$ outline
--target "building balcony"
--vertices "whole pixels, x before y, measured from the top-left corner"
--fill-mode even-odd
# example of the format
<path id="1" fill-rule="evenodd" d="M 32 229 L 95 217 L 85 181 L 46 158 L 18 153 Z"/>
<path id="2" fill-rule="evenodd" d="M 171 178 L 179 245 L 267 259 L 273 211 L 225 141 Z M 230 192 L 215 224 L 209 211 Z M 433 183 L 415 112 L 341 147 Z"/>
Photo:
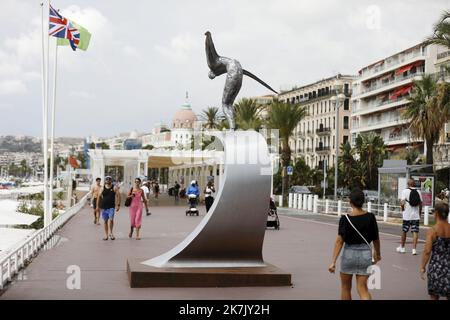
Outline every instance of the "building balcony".
<path id="1" fill-rule="evenodd" d="M 359 116 L 368 114 L 382 111 L 397 107 L 408 103 L 409 101 L 408 100 L 409 96 L 404 96 L 392 100 L 390 99 L 389 99 L 385 101 L 375 101 L 364 105 L 364 107 L 359 106 L 353 109 L 352 111 L 352 115 L 355 116 Z"/>
<path id="2" fill-rule="evenodd" d="M 387 84 L 383 84 L 375 88 L 368 91 L 362 92 L 359 94 L 353 97 L 353 99 L 363 99 L 377 95 L 378 95 L 384 92 L 389 91 L 407 84 L 412 82 L 413 80 L 417 80 L 421 78 L 421 76 L 425 73 L 416 73 L 409 76 L 400 78 L 398 81 L 392 82 Z"/>
<path id="3" fill-rule="evenodd" d="M 316 134 L 320 136 L 329 135 L 331 134 L 331 128 L 327 127 L 322 127 L 324 128 L 316 129 Z"/>
<path id="4" fill-rule="evenodd" d="M 361 76 L 361 81 L 366 81 L 372 78 L 376 78 L 390 71 L 393 71 L 402 66 L 412 63 L 421 59 L 426 59 L 426 53 L 422 53 L 420 50 L 416 50 L 400 57 L 393 58 L 388 62 L 386 61 L 383 65 L 372 68 L 368 70 L 364 70 Z"/>
<path id="5" fill-rule="evenodd" d="M 352 130 L 352 132 L 356 132 L 354 131 L 360 132 L 371 131 L 390 127 L 397 126 L 409 123 L 409 120 L 401 117 L 390 117 L 388 118 L 380 119 L 380 121 L 374 121 L 360 122 L 360 124 L 354 124 Z"/>
<path id="6" fill-rule="evenodd" d="M 304 139 L 306 136 L 305 132 L 299 132 L 301 131 L 297 132 L 295 136 L 298 138 L 300 138 Z"/>
<path id="7" fill-rule="evenodd" d="M 421 72 L 417 72 L 412 74 L 410 74 L 405 77 L 397 77 L 387 82 L 379 82 L 361 91 L 361 95 L 378 89 L 387 87 L 393 84 L 395 84 L 412 78 L 422 76 L 426 73 L 422 71 Z"/>
<path id="8" fill-rule="evenodd" d="M 315 151 L 318 153 L 326 153 L 330 151 L 331 150 L 329 146 L 324 146 L 320 147 L 321 146 L 317 147 L 316 146 Z"/>
<path id="9" fill-rule="evenodd" d="M 303 149 L 307 152 L 312 152 L 312 148 L 308 148 L 310 147 Z"/>

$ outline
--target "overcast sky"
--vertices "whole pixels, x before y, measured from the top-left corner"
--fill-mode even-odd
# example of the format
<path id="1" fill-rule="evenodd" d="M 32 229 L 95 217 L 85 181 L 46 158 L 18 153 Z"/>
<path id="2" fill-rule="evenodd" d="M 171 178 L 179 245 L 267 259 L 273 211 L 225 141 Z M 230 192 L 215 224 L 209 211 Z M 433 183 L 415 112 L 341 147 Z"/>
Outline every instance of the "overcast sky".
<path id="1" fill-rule="evenodd" d="M 54 0 L 51 5 L 60 9 L 62 14 L 88 29 L 93 34 L 88 51 L 73 51 L 68 47 L 60 47 L 58 56 L 57 109 L 56 136 L 107 136 L 133 130 L 148 131 L 158 122 L 170 124 L 173 115 L 183 102 L 187 90 L 194 111 L 199 114 L 206 106 L 220 106 L 225 76 L 209 80 L 204 48 L 204 31 L 211 30 L 218 54 L 239 60 L 244 68 L 257 75 L 276 89 L 287 89 L 295 85 L 302 85 L 332 76 L 337 73 L 354 74 L 362 67 L 420 42 L 431 32 L 433 24 L 444 9 L 450 9 L 447 0 L 387 0 L 379 1 L 351 0 L 253 0 L 150 1 L 82 0 Z M 0 135 L 11 134 L 40 136 L 42 132 L 41 83 L 40 0 L 0 0 L 0 110 L 1 118 Z M 245 78 L 238 98 L 268 94 L 268 90 L 249 78 Z"/>

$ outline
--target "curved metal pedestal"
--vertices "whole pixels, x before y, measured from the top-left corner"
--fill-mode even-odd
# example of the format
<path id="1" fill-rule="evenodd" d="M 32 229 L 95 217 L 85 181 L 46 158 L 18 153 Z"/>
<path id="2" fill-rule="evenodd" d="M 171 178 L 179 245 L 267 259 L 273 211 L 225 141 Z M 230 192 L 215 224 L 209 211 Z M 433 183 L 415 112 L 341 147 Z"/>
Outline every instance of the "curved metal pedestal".
<path id="1" fill-rule="evenodd" d="M 157 257 L 139 263 L 135 260 L 128 261 L 128 271 L 132 287 L 147 286 L 175 286 L 173 280 L 181 286 L 243 286 L 266 285 L 290 285 L 290 276 L 273 266 L 265 264 L 262 253 L 270 195 L 271 165 L 267 145 L 262 135 L 254 131 L 227 131 L 213 134 L 224 144 L 225 162 L 224 178 L 218 194 L 209 212 L 195 229 L 179 244 L 171 250 Z M 171 281 L 165 285 L 159 281 L 145 281 L 151 279 L 163 279 L 166 275 Z M 183 281 L 183 277 L 199 279 L 197 281 Z M 267 281 L 270 279 L 282 279 L 282 281 Z"/>

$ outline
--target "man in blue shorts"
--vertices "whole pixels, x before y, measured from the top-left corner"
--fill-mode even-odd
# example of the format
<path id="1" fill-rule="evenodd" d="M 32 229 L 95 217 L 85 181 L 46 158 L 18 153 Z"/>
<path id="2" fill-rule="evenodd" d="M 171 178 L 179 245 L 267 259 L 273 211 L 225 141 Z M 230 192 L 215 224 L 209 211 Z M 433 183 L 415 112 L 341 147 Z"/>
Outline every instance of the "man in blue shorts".
<path id="1" fill-rule="evenodd" d="M 113 234 L 114 218 L 115 212 L 118 212 L 120 209 L 120 193 L 117 187 L 112 186 L 112 179 L 109 175 L 105 179 L 105 184 L 97 200 L 97 210 L 101 209 L 101 213 L 104 223 L 105 236 L 102 240 L 109 240 L 107 239 L 116 240 Z"/>

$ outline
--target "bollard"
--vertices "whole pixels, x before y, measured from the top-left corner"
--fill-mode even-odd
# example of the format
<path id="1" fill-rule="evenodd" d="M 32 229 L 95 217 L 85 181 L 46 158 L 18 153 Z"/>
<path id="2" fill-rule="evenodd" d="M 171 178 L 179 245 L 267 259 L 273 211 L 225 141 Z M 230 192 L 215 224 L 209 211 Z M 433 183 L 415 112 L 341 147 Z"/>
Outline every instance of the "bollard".
<path id="1" fill-rule="evenodd" d="M 325 213 L 328 214 L 329 212 L 329 199 L 326 199 L 325 202 Z"/>
<path id="2" fill-rule="evenodd" d="M 340 217 L 342 214 L 342 201 L 340 200 L 338 200 L 338 216 Z"/>
<path id="3" fill-rule="evenodd" d="M 296 209 L 297 207 L 297 194 L 294 193 L 293 196 L 293 208 Z"/>
<path id="4" fill-rule="evenodd" d="M 307 210 L 310 211 L 314 210 L 313 209 L 313 197 L 312 195 L 308 195 L 308 206 Z"/>
<path id="5" fill-rule="evenodd" d="M 278 203 L 279 207 L 281 207 L 283 206 L 283 197 L 281 194 L 279 197 L 279 205 Z"/>
<path id="6" fill-rule="evenodd" d="M 289 193 L 288 200 L 288 207 L 291 208 L 292 208 L 292 202 L 293 194 L 291 193 Z"/>
<path id="7" fill-rule="evenodd" d="M 302 208 L 302 196 L 301 194 L 297 194 L 298 198 L 297 205 L 299 206 L 296 208 L 301 210 Z"/>
<path id="8" fill-rule="evenodd" d="M 314 195 L 313 209 L 313 213 L 317 214 L 318 212 L 318 195 Z"/>
<path id="9" fill-rule="evenodd" d="M 367 212 L 370 212 L 371 214 L 372 210 L 372 203 L 369 201 L 367 204 Z"/>
<path id="10" fill-rule="evenodd" d="M 388 214 L 388 203 L 384 203 L 384 210 L 383 221 L 386 222 L 387 222 Z"/>
<path id="11" fill-rule="evenodd" d="M 307 194 L 303 194 L 303 210 L 305 210 L 306 212 L 307 208 Z"/>
<path id="12" fill-rule="evenodd" d="M 429 222 L 429 206 L 425 206 L 424 213 L 424 225 L 427 226 L 428 226 Z"/>

